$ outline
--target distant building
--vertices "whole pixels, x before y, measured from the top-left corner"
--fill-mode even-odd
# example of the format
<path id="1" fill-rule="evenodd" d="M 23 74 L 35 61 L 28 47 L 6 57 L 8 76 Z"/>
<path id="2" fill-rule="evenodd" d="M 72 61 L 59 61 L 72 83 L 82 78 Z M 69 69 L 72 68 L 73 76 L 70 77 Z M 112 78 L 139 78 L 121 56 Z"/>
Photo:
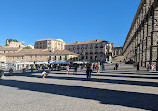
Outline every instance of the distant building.
<path id="1" fill-rule="evenodd" d="M 48 50 L 38 49 L 22 49 L 15 53 L 7 53 L 4 55 L 6 58 L 6 63 L 24 62 L 46 62 L 51 61 L 49 62 L 54 61 L 73 61 L 77 60 L 78 56 L 78 54 L 76 54 L 67 50 L 57 50 L 52 52 Z"/>
<path id="2" fill-rule="evenodd" d="M 47 49 L 29 49 L 17 48 L 1 47 L 0 50 L 0 63 L 5 63 L 9 64 L 7 63 L 23 62 L 48 62 L 48 60 L 51 61 L 74 61 L 78 60 L 78 54 L 76 54 L 67 50 L 57 50 L 52 52 Z"/>
<path id="3" fill-rule="evenodd" d="M 0 63 L 6 63 L 6 58 L 5 54 L 8 53 L 15 53 L 21 50 L 21 48 L 17 48 L 9 47 L 0 47 Z"/>
<path id="4" fill-rule="evenodd" d="M 113 43 L 107 42 L 109 41 L 101 40 L 95 39 L 97 40 L 83 41 L 77 41 L 73 43 L 69 44 L 68 43 L 65 47 L 65 49 L 75 53 L 80 54 L 79 59 L 79 60 L 84 61 L 88 61 L 93 62 L 97 61 L 102 62 L 110 62 L 111 60 L 112 55 L 113 51 L 112 52 L 113 47 Z"/>
<path id="5" fill-rule="evenodd" d="M 17 48 L 20 47 L 18 48 L 25 47 L 26 47 L 23 43 L 19 42 L 12 41 L 8 43 L 8 47 L 13 47 Z"/>
<path id="6" fill-rule="evenodd" d="M 123 54 L 123 47 L 121 47 L 117 46 L 119 47 L 114 47 L 113 50 L 113 57 L 120 56 L 124 55 Z"/>
<path id="7" fill-rule="evenodd" d="M 37 41 L 36 40 L 34 47 L 36 49 L 43 49 L 54 50 L 52 51 L 57 50 L 61 50 L 65 49 L 65 42 L 63 40 L 59 39 L 42 39 Z"/>
<path id="8" fill-rule="evenodd" d="M 34 49 L 34 45 L 26 45 L 32 49 Z"/>

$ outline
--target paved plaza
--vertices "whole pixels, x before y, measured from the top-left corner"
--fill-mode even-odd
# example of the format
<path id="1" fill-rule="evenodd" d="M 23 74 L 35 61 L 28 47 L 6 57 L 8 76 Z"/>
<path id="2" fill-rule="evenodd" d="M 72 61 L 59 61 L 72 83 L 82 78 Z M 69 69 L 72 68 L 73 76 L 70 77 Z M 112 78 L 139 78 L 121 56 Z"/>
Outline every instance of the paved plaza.
<path id="1" fill-rule="evenodd" d="M 70 75 L 65 75 L 66 71 L 52 71 L 45 79 L 41 78 L 41 73 L 37 72 L 33 73 L 27 73 L 25 74 L 17 73 L 13 76 L 5 76 L 0 82 L 0 111 L 158 111 L 158 73 L 150 73 L 143 71 L 138 72 L 130 65 L 125 65 L 123 63 L 118 71 L 113 70 L 113 65 L 107 65 L 104 72 L 99 73 L 93 72 L 91 81 L 87 81 L 86 79 L 85 71 L 81 72 L 80 70 L 75 76 L 71 70 Z"/>

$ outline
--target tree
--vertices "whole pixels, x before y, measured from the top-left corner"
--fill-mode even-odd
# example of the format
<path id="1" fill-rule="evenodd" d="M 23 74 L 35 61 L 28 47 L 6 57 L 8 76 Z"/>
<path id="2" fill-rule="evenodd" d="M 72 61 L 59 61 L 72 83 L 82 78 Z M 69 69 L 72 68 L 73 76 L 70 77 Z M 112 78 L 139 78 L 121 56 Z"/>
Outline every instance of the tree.
<path id="1" fill-rule="evenodd" d="M 11 43 L 9 42 L 15 41 L 13 42 L 18 42 L 18 40 L 14 39 L 7 39 L 6 42 L 6 46 L 7 46 Z"/>
<path id="2" fill-rule="evenodd" d="M 27 46 L 22 49 L 33 49 L 29 46 Z"/>

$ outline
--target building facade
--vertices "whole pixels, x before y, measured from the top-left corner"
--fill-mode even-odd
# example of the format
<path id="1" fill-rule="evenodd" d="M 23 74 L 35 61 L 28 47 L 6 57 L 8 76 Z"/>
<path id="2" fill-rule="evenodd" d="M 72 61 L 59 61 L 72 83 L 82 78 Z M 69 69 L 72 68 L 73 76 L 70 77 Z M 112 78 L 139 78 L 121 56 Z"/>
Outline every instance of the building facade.
<path id="1" fill-rule="evenodd" d="M 107 61 L 105 62 L 110 62 L 111 60 L 112 55 L 113 43 L 108 42 L 103 40 L 101 40 L 95 39 L 97 40 L 83 41 L 77 41 L 73 43 L 69 44 L 65 46 L 65 49 L 78 54 L 80 55 L 79 58 L 80 61 L 87 61 L 94 62 L 96 61 L 103 62 Z"/>
<path id="2" fill-rule="evenodd" d="M 133 21 L 131 27 L 125 40 L 123 48 L 123 52 L 125 59 L 125 61 L 133 61 L 138 63 L 142 66 L 146 67 L 149 64 L 155 64 L 157 67 L 157 71 L 158 69 L 158 0 L 141 0 L 141 2 L 138 8 L 137 12 Z"/>
<path id="3" fill-rule="evenodd" d="M 13 63 L 20 62 L 18 63 L 29 62 L 44 62 L 59 61 L 73 61 L 77 60 L 78 56 L 79 55 L 72 52 L 65 50 L 57 50 L 52 52 L 48 50 L 38 49 L 22 49 L 17 52 L 15 53 L 6 53 L 4 54 L 6 63 Z"/>
<path id="4" fill-rule="evenodd" d="M 123 52 L 123 47 L 114 47 L 113 50 L 113 57 L 120 56 L 122 56 Z"/>
<path id="5" fill-rule="evenodd" d="M 34 47 L 36 49 L 43 49 L 54 50 L 52 51 L 57 50 L 64 50 L 65 48 L 65 42 L 63 40 L 59 39 L 42 39 L 37 41 L 36 40 Z"/>
<path id="6" fill-rule="evenodd" d="M 15 53 L 21 50 L 21 48 L 17 48 L 9 47 L 0 47 L 0 63 L 6 63 L 6 58 L 5 54 L 8 53 Z"/>
<path id="7" fill-rule="evenodd" d="M 7 42 L 8 44 L 7 43 L 8 47 L 21 48 L 26 47 L 23 43 L 14 41 L 10 41 L 12 42 Z"/>

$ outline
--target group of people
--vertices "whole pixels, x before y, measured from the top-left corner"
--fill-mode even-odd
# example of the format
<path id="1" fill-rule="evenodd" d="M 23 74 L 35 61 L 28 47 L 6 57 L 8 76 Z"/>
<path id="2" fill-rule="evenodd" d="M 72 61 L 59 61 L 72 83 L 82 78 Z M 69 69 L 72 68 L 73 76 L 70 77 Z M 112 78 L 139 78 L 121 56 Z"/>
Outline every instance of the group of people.
<path id="1" fill-rule="evenodd" d="M 155 67 L 154 64 L 150 64 L 152 65 L 148 64 L 147 67 L 148 72 L 149 70 L 153 72 Z"/>
<path id="2" fill-rule="evenodd" d="M 103 72 L 105 69 L 105 67 L 103 63 L 102 64 L 98 63 L 93 63 L 92 67 L 94 68 L 92 69 L 97 71 L 97 73 L 100 73 L 101 68 Z"/>
<path id="3" fill-rule="evenodd" d="M 149 65 L 151 64 L 149 64 L 146 66 L 147 70 L 148 71 L 149 71 L 153 72 L 155 67 L 154 64 Z M 137 68 L 137 71 L 141 70 L 140 69 L 140 65 L 138 61 L 137 64 L 136 62 L 134 66 L 138 67 Z"/>

